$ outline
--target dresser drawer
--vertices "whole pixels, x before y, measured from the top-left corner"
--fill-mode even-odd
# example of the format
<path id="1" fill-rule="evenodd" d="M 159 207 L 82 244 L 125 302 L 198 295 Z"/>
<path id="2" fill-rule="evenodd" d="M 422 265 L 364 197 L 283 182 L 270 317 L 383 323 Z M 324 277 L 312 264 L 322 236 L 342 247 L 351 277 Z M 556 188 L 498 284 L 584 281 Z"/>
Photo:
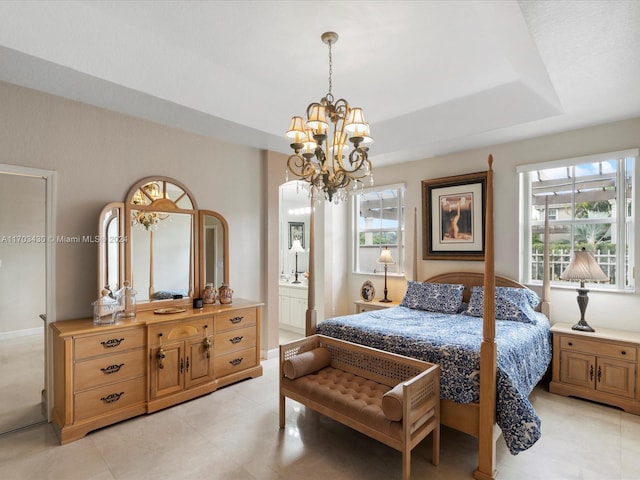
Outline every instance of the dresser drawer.
<path id="1" fill-rule="evenodd" d="M 231 374 L 237 371 L 241 371 L 245 369 L 256 365 L 256 347 L 229 353 L 224 355 L 216 356 L 214 360 L 214 371 L 217 378 Z"/>
<path id="2" fill-rule="evenodd" d="M 126 330 L 122 330 L 101 334 L 78 338 L 74 339 L 75 357 L 76 360 L 86 358 L 137 348 L 145 346 L 145 331 L 143 327 Z"/>
<path id="3" fill-rule="evenodd" d="M 256 310 L 255 308 L 250 308 L 246 309 L 241 309 L 218 314 L 215 315 L 214 324 L 215 322 L 215 333 L 216 333 L 232 329 L 241 328 L 256 324 L 257 319 Z"/>
<path id="4" fill-rule="evenodd" d="M 153 346 L 159 344 L 159 335 L 162 334 L 162 341 L 176 340 L 200 336 L 205 337 L 213 334 L 213 317 L 205 317 L 203 318 L 185 320 L 178 322 L 171 322 L 154 325 L 149 328 L 150 342 Z"/>
<path id="5" fill-rule="evenodd" d="M 129 380 L 105 386 L 79 393 L 74 395 L 75 414 L 74 423 L 91 417 L 96 417 L 121 408 L 146 401 L 145 388 L 145 377 L 140 377 Z"/>
<path id="6" fill-rule="evenodd" d="M 220 333 L 215 336 L 214 345 L 215 345 L 214 350 L 216 355 L 222 355 L 227 353 L 254 347 L 256 347 L 256 326 L 251 326 L 245 328 L 232 330 Z"/>
<path id="7" fill-rule="evenodd" d="M 144 375 L 146 370 L 145 365 L 145 349 L 141 348 L 121 353 L 95 358 L 78 362 L 74 365 L 74 391 L 77 392 L 104 385 Z"/>
<path id="8" fill-rule="evenodd" d="M 636 361 L 636 350 L 635 346 L 617 344 L 586 339 L 575 337 L 561 336 L 561 349 L 570 351 L 581 352 L 599 356 L 605 356 L 618 359 L 632 361 Z"/>

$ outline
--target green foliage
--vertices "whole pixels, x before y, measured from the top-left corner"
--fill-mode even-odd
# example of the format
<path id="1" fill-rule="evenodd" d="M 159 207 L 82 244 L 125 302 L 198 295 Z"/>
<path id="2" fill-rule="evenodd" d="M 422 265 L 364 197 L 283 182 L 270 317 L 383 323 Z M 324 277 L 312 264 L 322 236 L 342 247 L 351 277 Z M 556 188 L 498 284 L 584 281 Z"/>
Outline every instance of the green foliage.
<path id="1" fill-rule="evenodd" d="M 397 232 L 377 232 L 373 234 L 373 245 L 397 245 Z M 361 232 L 359 236 L 359 242 L 360 246 L 365 245 L 365 233 Z"/>

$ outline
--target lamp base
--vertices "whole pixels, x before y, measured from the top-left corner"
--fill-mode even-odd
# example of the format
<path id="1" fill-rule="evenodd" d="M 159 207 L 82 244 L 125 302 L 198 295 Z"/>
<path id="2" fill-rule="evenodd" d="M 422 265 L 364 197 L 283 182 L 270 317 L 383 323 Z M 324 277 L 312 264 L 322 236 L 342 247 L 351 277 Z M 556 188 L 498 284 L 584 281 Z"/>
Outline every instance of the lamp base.
<path id="1" fill-rule="evenodd" d="M 379 302 L 384 303 L 389 303 L 393 301 L 387 298 L 382 298 L 384 299 L 379 300 Z"/>
<path id="2" fill-rule="evenodd" d="M 580 320 L 577 324 L 573 325 L 572 328 L 574 330 L 586 332 L 595 332 L 595 330 L 590 326 L 585 322 L 587 321 Z"/>

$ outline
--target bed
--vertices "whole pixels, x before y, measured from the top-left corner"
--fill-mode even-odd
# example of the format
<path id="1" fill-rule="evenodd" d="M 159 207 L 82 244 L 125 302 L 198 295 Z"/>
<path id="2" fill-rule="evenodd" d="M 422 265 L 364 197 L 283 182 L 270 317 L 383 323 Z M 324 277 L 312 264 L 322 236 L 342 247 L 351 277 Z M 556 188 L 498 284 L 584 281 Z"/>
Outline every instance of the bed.
<path id="1" fill-rule="evenodd" d="M 481 322 L 474 331 L 476 344 L 480 338 L 480 343 L 475 352 L 472 378 L 475 389 L 470 402 L 462 403 L 446 398 L 441 401 L 441 420 L 443 424 L 478 438 L 478 466 L 473 476 L 478 480 L 490 480 L 496 477 L 496 443 L 501 434 L 497 419 L 507 431 L 505 437 L 512 452 L 520 451 L 528 444 L 532 444 L 539 435 L 539 421 L 526 397 L 530 388 L 534 385 L 542 367 L 538 366 L 528 381 L 514 383 L 524 383 L 525 387 L 512 395 L 519 398 L 520 407 L 531 420 L 530 424 L 524 423 L 524 436 L 515 435 L 515 439 L 507 440 L 513 430 L 522 427 L 522 422 L 509 426 L 504 407 L 505 400 L 503 384 L 509 382 L 503 357 L 502 323 L 496 321 L 496 286 L 527 289 L 513 280 L 495 275 L 494 258 L 493 190 L 493 157 L 489 155 L 488 162 L 486 196 L 484 273 L 468 273 L 464 272 L 448 273 L 429 278 L 429 283 L 462 284 L 466 286 L 465 300 L 473 287 L 482 285 L 485 300 L 482 307 Z M 308 307 L 306 314 L 306 336 L 311 335 L 318 332 L 315 304 L 314 254 L 310 254 L 309 267 Z M 549 237 L 548 218 L 545 220 L 542 298 L 537 309 L 549 318 Z M 418 273 L 417 236 L 417 221 L 414 216 L 414 274 Z M 314 209 L 312 208 L 310 219 L 310 251 L 314 252 Z M 320 328 L 321 332 L 330 336 L 335 328 L 329 322 Z M 545 363 L 550 355 L 546 348 L 538 346 L 542 352 L 541 364 Z M 543 332 L 547 328 L 548 323 L 541 319 L 538 323 Z M 392 314 L 399 316 L 406 315 L 395 309 Z M 368 316 L 374 319 L 383 312 Z M 521 440 L 528 435 L 532 435 L 529 440 Z M 378 317 L 378 323 L 386 322 Z M 313 207 L 314 201 L 312 192 L 311 203 Z M 366 344 L 366 340 L 361 338 L 360 342 Z"/>
<path id="2" fill-rule="evenodd" d="M 441 368 L 441 397 L 444 401 L 442 423 L 478 437 L 474 422 L 460 422 L 455 404 L 468 404 L 477 405 L 480 399 L 480 347 L 483 337 L 482 318 L 468 313 L 478 312 L 477 305 L 480 298 L 480 316 L 482 312 L 482 300 L 478 291 L 479 283 L 483 282 L 483 274 L 462 272 L 429 278 L 421 285 L 440 287 L 456 287 L 453 297 L 458 298 L 460 286 L 464 285 L 459 306 L 452 300 L 442 307 L 436 302 L 426 301 L 415 303 L 406 297 L 400 306 L 329 319 L 319 323 L 316 330 L 321 334 L 438 364 Z M 497 365 L 496 378 L 496 420 L 511 454 L 516 454 L 529 448 L 540 438 L 540 421 L 527 397 L 544 375 L 551 361 L 551 348 L 550 323 L 545 315 L 531 308 L 523 322 L 516 317 L 496 320 Z M 516 282 L 497 275 L 496 280 L 499 319 L 504 295 L 515 294 L 525 300 L 529 297 L 535 305 L 523 301 L 523 308 L 538 307 L 539 300 L 537 295 Z M 424 290 L 415 282 L 409 282 L 408 292 Z M 470 297 L 474 286 L 476 294 Z"/>

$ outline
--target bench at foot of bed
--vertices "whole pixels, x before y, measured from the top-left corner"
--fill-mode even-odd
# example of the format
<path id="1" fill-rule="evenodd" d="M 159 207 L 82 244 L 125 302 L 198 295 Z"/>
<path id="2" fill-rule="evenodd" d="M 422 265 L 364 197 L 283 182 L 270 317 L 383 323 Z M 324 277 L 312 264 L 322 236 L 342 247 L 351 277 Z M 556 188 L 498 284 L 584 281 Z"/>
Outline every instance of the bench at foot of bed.
<path id="1" fill-rule="evenodd" d="M 288 397 L 318 412 L 402 452 L 402 479 L 409 480 L 410 474 L 412 449 L 431 433 L 433 437 L 432 463 L 438 466 L 440 445 L 440 370 L 438 365 L 320 335 L 315 335 L 280 346 L 280 428 L 285 426 L 285 398 Z"/>

